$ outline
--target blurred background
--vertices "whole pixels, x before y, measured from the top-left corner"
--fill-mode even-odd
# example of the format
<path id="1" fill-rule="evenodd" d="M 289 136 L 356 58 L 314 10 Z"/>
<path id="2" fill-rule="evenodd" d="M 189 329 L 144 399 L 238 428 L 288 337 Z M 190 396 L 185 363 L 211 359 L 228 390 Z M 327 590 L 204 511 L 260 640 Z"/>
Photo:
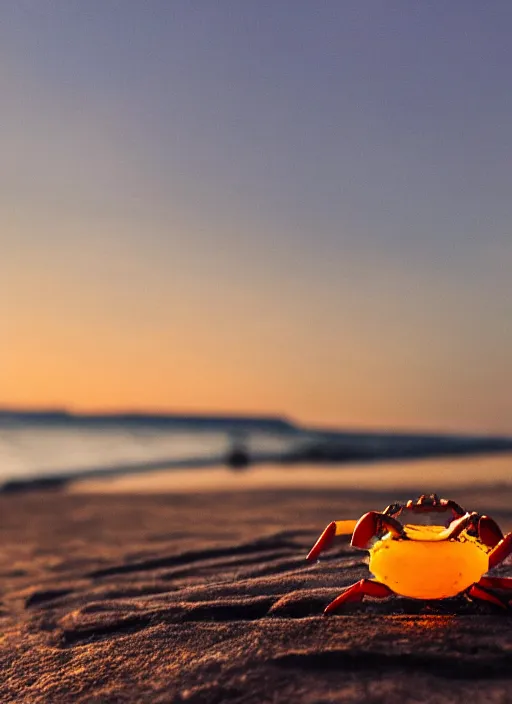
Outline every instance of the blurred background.
<path id="1" fill-rule="evenodd" d="M 0 354 L 0 483 L 59 476 L 136 475 L 123 486 L 215 488 L 279 483 L 423 486 L 426 492 L 463 483 L 510 483 L 509 460 L 486 455 L 512 449 L 511 201 L 512 119 L 512 5 L 500 0 L 485 4 L 458 0 L 449 3 L 264 0 L 249 2 L 97 0 L 25 1 L 0 4 L 0 262 L 2 338 Z M 257 467 L 242 475 L 221 468 L 241 469 L 255 461 Z M 475 459 L 436 459 L 477 453 Z M 406 461 L 429 457 L 427 465 Z"/>

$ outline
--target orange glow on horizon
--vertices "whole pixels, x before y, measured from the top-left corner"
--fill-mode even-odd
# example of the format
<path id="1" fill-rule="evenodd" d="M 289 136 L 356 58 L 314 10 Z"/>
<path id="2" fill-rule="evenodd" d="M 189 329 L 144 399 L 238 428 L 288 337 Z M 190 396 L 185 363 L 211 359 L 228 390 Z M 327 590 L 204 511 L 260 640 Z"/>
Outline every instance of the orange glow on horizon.
<path id="1" fill-rule="evenodd" d="M 261 316 L 232 313 L 227 321 L 211 316 L 205 308 L 201 316 L 193 304 L 183 305 L 175 315 L 151 318 L 152 308 L 132 316 L 108 310 L 106 294 L 103 309 L 98 306 L 99 295 L 89 307 L 73 298 L 77 294 L 71 287 L 65 296 L 45 300 L 44 295 L 18 305 L 17 316 L 8 318 L 8 338 L 11 343 L 0 351 L 0 406 L 49 407 L 91 412 L 140 411 L 200 413 L 241 413 L 282 415 L 301 423 L 364 428 L 442 430 L 511 433 L 506 394 L 489 394 L 485 381 L 476 376 L 465 386 L 453 380 L 451 367 L 444 374 L 424 366 L 404 365 L 400 350 L 406 343 L 397 332 L 393 341 L 383 340 L 377 355 L 375 341 L 368 333 L 363 334 L 348 320 L 340 331 L 305 325 L 301 317 L 284 322 L 269 308 Z"/>
<path id="2" fill-rule="evenodd" d="M 209 3 L 208 20 L 189 3 L 134 3 L 122 14 L 105 2 L 94 12 L 70 11 L 66 3 L 47 3 L 44 12 L 26 12 L 24 3 L 13 3 L 0 17 L 7 22 L 0 48 L 2 95 L 0 221 L 0 322 L 0 406 L 65 408 L 80 411 L 170 411 L 283 415 L 300 423 L 344 427 L 512 434 L 510 276 L 512 266 L 508 152 L 511 109 L 503 86 L 508 79 L 507 61 L 495 59 L 512 51 L 507 25 L 481 7 L 487 30 L 481 33 L 472 5 L 462 17 L 457 7 L 441 25 L 436 8 L 427 9 L 424 23 L 413 8 L 397 29 L 392 13 L 379 11 L 372 20 L 360 2 L 351 10 L 333 1 L 333 12 L 306 2 L 283 23 L 279 6 L 261 21 L 258 3 Z"/>
<path id="3" fill-rule="evenodd" d="M 119 323 L 105 315 L 92 318 L 88 313 L 70 317 L 64 311 L 50 314 L 47 307 L 37 308 L 37 300 L 31 309 L 10 322 L 9 335 L 13 344 L 0 350 L 0 406 L 64 408 L 79 411 L 144 411 L 202 413 L 244 413 L 282 415 L 303 423 L 351 427 L 421 429 L 508 433 L 511 429 L 507 414 L 507 397 L 485 394 L 473 379 L 468 387 L 454 385 L 450 376 L 423 379 L 415 370 L 400 369 L 400 360 L 392 360 L 394 350 L 382 345 L 380 357 L 374 356 L 373 346 L 354 336 L 349 352 L 341 339 L 308 339 L 297 322 L 284 332 L 277 327 L 273 337 L 259 334 L 251 318 L 234 320 L 231 329 L 220 329 L 216 324 L 191 316 L 190 324 L 183 320 L 166 326 L 157 321 L 134 330 L 128 321 Z M 471 401 L 479 393 L 479 404 Z"/>

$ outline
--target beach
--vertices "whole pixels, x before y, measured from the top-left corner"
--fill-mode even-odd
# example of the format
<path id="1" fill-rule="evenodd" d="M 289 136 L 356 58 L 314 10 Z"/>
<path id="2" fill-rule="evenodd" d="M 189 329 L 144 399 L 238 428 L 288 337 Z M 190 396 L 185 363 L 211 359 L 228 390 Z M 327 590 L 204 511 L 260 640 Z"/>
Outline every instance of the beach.
<path id="1" fill-rule="evenodd" d="M 393 491 L 329 490 L 265 490 L 195 493 L 100 493 L 101 487 L 88 486 L 86 491 L 78 486 L 67 491 L 31 491 L 0 495 L 1 585 L 0 698 L 1 702 L 192 702 L 196 703 L 233 702 L 452 702 L 470 698 L 472 702 L 512 702 L 512 618 L 491 605 L 470 603 L 464 597 L 429 603 L 397 598 L 351 605 L 329 618 L 322 615 L 323 609 L 344 587 L 368 575 L 365 553 L 350 548 L 348 538 L 341 538 L 319 563 L 308 565 L 304 557 L 322 529 L 333 519 L 355 518 L 369 509 L 382 509 L 391 501 L 408 497 Z M 506 530 L 512 529 L 512 509 L 503 488 L 460 489 L 454 498 L 467 508 L 490 513 Z M 496 573 L 512 575 L 510 558 Z"/>
<path id="2" fill-rule="evenodd" d="M 512 2 L 179 1 L 0 2 L 1 165 L 0 260 L 2 338 L 0 372 L 0 704 L 512 704 L 512 520 L 511 129 Z"/>

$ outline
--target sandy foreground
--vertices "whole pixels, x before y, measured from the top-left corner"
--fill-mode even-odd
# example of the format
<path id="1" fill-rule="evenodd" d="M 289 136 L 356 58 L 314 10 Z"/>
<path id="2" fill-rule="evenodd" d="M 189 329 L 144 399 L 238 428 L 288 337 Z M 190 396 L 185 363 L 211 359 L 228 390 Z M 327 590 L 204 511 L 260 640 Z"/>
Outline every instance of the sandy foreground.
<path id="1" fill-rule="evenodd" d="M 60 703 L 81 702 L 187 702 L 192 703 L 253 702 L 325 703 L 330 702 L 512 702 L 512 617 L 484 605 L 475 605 L 462 598 L 430 603 L 396 598 L 350 606 L 341 615 L 322 617 L 322 609 L 345 586 L 368 575 L 364 553 L 354 551 L 344 539 L 316 565 L 305 564 L 305 555 L 324 526 L 332 519 L 352 518 L 405 495 L 326 491 L 262 491 L 191 495 L 155 495 L 36 492 L 0 496 L 0 701 Z M 480 490 L 452 496 L 468 508 L 490 512 L 506 530 L 512 528 L 512 509 L 502 490 Z M 511 559 L 498 572 L 512 575 Z"/>

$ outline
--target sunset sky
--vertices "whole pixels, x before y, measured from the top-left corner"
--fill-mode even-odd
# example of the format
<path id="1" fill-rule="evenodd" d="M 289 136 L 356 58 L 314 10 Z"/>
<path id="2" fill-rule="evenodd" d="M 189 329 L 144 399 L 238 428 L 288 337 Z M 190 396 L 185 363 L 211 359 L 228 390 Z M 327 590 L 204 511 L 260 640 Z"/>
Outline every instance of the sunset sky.
<path id="1" fill-rule="evenodd" d="M 431 2 L 368 0 L 14 0 L 0 3 L 0 405 L 65 406 L 70 408 L 283 413 L 301 421 L 345 426 L 512 432 L 512 4 L 508 0 Z"/>

